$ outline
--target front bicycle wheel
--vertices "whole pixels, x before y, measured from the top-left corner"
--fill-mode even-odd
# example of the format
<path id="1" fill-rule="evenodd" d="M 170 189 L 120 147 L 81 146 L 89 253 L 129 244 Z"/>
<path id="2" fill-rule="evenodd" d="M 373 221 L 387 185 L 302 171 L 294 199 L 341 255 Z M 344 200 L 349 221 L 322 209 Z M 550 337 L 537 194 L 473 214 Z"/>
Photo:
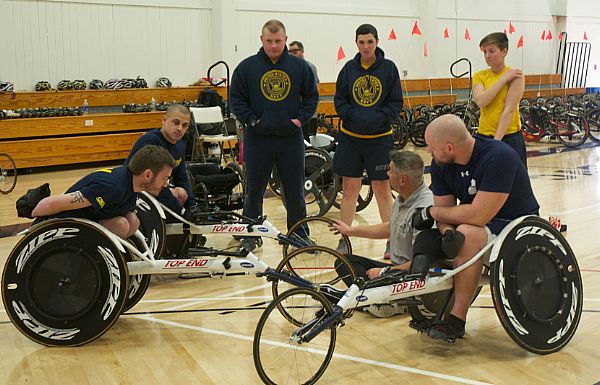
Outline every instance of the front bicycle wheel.
<path id="1" fill-rule="evenodd" d="M 332 315 L 332 306 L 323 295 L 313 290 L 304 288 L 295 288 L 285 292 L 273 300 L 262 315 L 257 325 L 253 342 L 253 355 L 255 367 L 262 381 L 266 384 L 313 384 L 322 376 L 330 362 L 334 351 L 336 339 L 336 322 L 326 326 L 309 342 L 304 342 L 303 338 L 307 333 L 323 326 L 323 320 Z M 301 326 L 297 327 L 286 319 L 277 308 L 284 307 L 287 313 L 294 315 L 294 319 L 301 320 Z"/>
<path id="2" fill-rule="evenodd" d="M 287 238 L 291 238 L 302 243 L 303 247 L 318 245 L 334 250 L 345 243 L 345 249 L 348 250 L 348 254 L 352 253 L 351 243 L 349 239 L 345 234 L 337 235 L 333 233 L 332 228 L 333 220 L 325 217 L 308 217 L 299 221 L 291 227 L 286 235 Z M 293 251 L 295 247 L 288 243 L 283 243 L 283 255 L 284 257 Z"/>
<path id="3" fill-rule="evenodd" d="M 276 268 L 277 272 L 287 271 L 290 275 L 303 278 L 318 286 L 325 285 L 337 289 L 336 293 L 343 293 L 356 278 L 356 273 L 353 266 L 344 255 L 340 254 L 329 248 L 318 246 L 311 246 L 296 250 L 283 258 Z M 295 286 L 281 280 L 274 280 L 272 283 L 272 292 L 273 298 L 277 298 L 280 294 Z M 301 320 L 295 319 L 293 314 L 288 314 L 285 307 L 278 308 L 286 318 L 291 322 L 299 326 L 301 325 Z M 330 302 L 336 303 L 340 300 L 341 294 L 336 295 L 332 293 L 331 295 L 325 294 Z M 322 293 L 330 293 L 323 289 Z"/>
<path id="4" fill-rule="evenodd" d="M 4 153 L 0 153 L 0 193 L 4 194 L 8 194 L 15 188 L 17 180 L 17 170 L 16 165 L 13 159 L 8 154 Z"/>

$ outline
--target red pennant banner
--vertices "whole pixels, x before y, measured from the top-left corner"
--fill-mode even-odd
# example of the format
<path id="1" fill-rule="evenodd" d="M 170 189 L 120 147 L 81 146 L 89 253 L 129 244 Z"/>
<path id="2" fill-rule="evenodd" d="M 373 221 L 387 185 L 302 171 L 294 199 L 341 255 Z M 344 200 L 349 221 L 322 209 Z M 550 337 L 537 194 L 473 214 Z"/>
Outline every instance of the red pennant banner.
<path id="1" fill-rule="evenodd" d="M 397 37 L 393 28 L 392 28 L 389 35 L 388 40 L 397 40 Z"/>
<path id="2" fill-rule="evenodd" d="M 546 40 L 552 40 L 553 37 L 550 29 L 546 35 Z"/>
<path id="3" fill-rule="evenodd" d="M 411 34 L 412 35 L 421 35 L 421 32 L 417 24 L 417 21 L 415 21 Z"/>
<path id="4" fill-rule="evenodd" d="M 336 64 L 340 62 L 339 61 L 345 58 L 345 53 L 341 45 L 340 46 L 337 53 L 337 59 Z"/>
<path id="5" fill-rule="evenodd" d="M 504 29 L 504 33 L 506 36 L 507 32 L 506 29 Z"/>
<path id="6" fill-rule="evenodd" d="M 471 40 L 470 35 L 468 28 L 465 29 L 464 39 L 467 40 Z"/>
<path id="7" fill-rule="evenodd" d="M 559 41 L 562 41 L 562 31 L 560 32 L 559 33 L 558 37 Z"/>
<path id="8" fill-rule="evenodd" d="M 519 39 L 517 44 L 517 48 L 519 48 L 523 47 L 523 35 L 521 35 L 520 39 Z"/>
<path id="9" fill-rule="evenodd" d="M 512 22 L 509 22 L 509 34 L 511 34 L 515 32 L 516 32 L 516 31 L 513 25 L 512 26 Z"/>
<path id="10" fill-rule="evenodd" d="M 448 39 L 449 38 L 449 34 L 447 26 L 444 30 L 444 31 L 443 35 L 444 39 Z"/>
<path id="11" fill-rule="evenodd" d="M 424 44 L 424 49 L 423 53 L 424 57 L 428 57 L 428 49 L 426 41 Z"/>
<path id="12" fill-rule="evenodd" d="M 545 40 L 546 38 L 546 32 L 545 29 L 542 33 L 541 38 L 541 40 Z"/>
<path id="13" fill-rule="evenodd" d="M 586 32 L 584 30 L 583 39 L 583 40 L 587 41 L 588 39 Z"/>

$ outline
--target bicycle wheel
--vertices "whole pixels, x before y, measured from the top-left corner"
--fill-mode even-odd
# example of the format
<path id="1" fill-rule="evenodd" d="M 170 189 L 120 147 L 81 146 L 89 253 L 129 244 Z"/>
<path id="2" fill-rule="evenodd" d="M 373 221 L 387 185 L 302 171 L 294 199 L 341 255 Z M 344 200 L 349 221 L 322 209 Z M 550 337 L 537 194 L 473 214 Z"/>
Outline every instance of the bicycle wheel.
<path id="1" fill-rule="evenodd" d="M 283 258 L 276 268 L 277 272 L 287 271 L 293 276 L 301 277 L 309 281 L 315 285 L 327 285 L 344 292 L 348 287 L 342 279 L 349 278 L 338 275 L 338 271 L 342 271 L 349 276 L 352 282 L 356 277 L 356 273 L 352 265 L 345 256 L 325 247 L 319 246 L 311 246 L 304 248 L 298 249 Z M 283 281 L 274 280 L 272 284 L 272 290 L 273 298 L 277 298 L 281 293 L 295 287 Z M 280 307 L 280 310 L 289 321 L 299 326 L 301 325 L 301 320 L 295 319 L 293 314 L 286 314 L 286 307 Z M 330 302 L 337 303 L 340 298 L 325 294 Z"/>
<path id="2" fill-rule="evenodd" d="M 8 194 L 15 188 L 17 180 L 17 170 L 16 165 L 14 161 L 8 154 L 4 153 L 0 153 L 0 193 L 4 194 Z"/>
<path id="3" fill-rule="evenodd" d="M 231 211 L 235 211 L 241 214 L 243 209 L 243 205 L 245 193 L 245 187 L 246 183 L 245 178 L 245 174 L 241 166 L 235 162 L 229 162 L 223 169 L 223 174 L 234 174 L 238 176 L 239 182 L 222 200 L 216 202 L 221 210 Z"/>
<path id="4" fill-rule="evenodd" d="M 598 142 L 600 141 L 600 108 L 595 108 L 587 112 L 587 118 L 589 129 L 589 136 L 593 141 Z"/>
<path id="5" fill-rule="evenodd" d="M 130 275 L 125 303 L 120 313 L 125 313 L 136 305 L 142 298 L 146 292 L 150 284 L 151 278 L 151 274 L 139 274 L 135 275 Z M 139 250 L 143 250 L 144 247 L 139 239 L 135 237 L 131 237 L 126 240 L 131 243 Z M 123 256 L 126 262 L 133 261 L 137 259 L 133 253 L 132 253 L 127 249 Z"/>
<path id="6" fill-rule="evenodd" d="M 566 146 L 571 148 L 578 147 L 586 141 L 589 134 L 589 130 L 588 123 L 585 117 L 582 113 L 574 111 L 565 111 L 555 116 L 552 122 L 555 128 L 558 140 Z"/>
<path id="7" fill-rule="evenodd" d="M 400 118 L 398 118 L 392 122 L 391 127 L 392 125 L 392 138 L 395 150 L 399 150 L 405 147 L 408 142 L 409 138 L 408 129 L 408 125 L 405 121 Z"/>
<path id="8" fill-rule="evenodd" d="M 331 225 L 334 223 L 331 219 L 323 217 L 309 217 L 301 220 L 292 226 L 286 235 L 288 238 L 292 238 L 306 242 L 305 246 L 311 246 L 316 245 L 325 247 L 334 250 L 338 247 L 338 243 L 341 239 L 346 245 L 349 255 L 352 251 L 351 244 L 349 238 L 345 235 L 337 235 L 333 233 Z M 283 249 L 283 255 L 284 257 L 293 251 L 293 246 L 284 242 Z"/>
<path id="9" fill-rule="evenodd" d="M 426 147 L 426 143 L 424 137 L 426 128 L 429 124 L 430 120 L 422 116 L 414 120 L 411 127 L 409 131 L 410 140 L 415 146 L 420 147 Z"/>
<path id="10" fill-rule="evenodd" d="M 313 290 L 302 288 L 295 288 L 284 293 L 272 301 L 262 315 L 257 325 L 253 342 L 253 356 L 255 367 L 262 381 L 266 384 L 313 384 L 322 376 L 330 362 L 334 351 L 336 339 L 336 323 L 327 326 L 315 337 L 309 342 L 302 342 L 302 338 L 308 332 L 320 326 L 323 320 L 332 314 L 332 306 L 323 295 Z M 288 313 L 292 313 L 296 319 L 302 320 L 302 326 L 298 327 L 291 323 L 278 311 L 278 307 L 285 307 Z"/>

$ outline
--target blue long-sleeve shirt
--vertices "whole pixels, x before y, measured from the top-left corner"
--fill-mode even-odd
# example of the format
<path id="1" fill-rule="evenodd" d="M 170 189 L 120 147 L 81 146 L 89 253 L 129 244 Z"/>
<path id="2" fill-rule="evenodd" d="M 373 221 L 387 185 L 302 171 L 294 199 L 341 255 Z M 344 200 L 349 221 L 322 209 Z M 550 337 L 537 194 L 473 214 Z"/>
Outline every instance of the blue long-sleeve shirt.
<path id="1" fill-rule="evenodd" d="M 383 50 L 376 48 L 376 61 L 367 68 L 362 67 L 359 53 L 351 60 L 346 63 L 338 75 L 334 103 L 336 111 L 343 121 L 343 127 L 351 133 L 362 135 L 375 135 L 382 134 L 390 130 L 390 123 L 398 117 L 403 107 L 402 91 L 398 69 L 392 61 L 385 59 Z"/>
<path id="2" fill-rule="evenodd" d="M 162 134 L 160 129 L 156 128 L 147 132 L 137 140 L 124 163 L 128 164 L 132 156 L 143 147 L 147 145 L 157 145 L 166 149 L 172 156 L 175 160 L 177 166 L 172 170 L 171 183 L 175 186 L 185 189 L 188 195 L 188 199 L 185 204 L 185 208 L 197 204 L 188 178 L 184 157 L 185 155 L 185 140 L 180 140 L 173 144 L 168 142 Z M 163 188 L 158 196 L 158 200 L 166 206 L 177 213 L 181 212 L 181 207 L 169 188 Z"/>
<path id="3" fill-rule="evenodd" d="M 252 130 L 261 135 L 287 136 L 298 132 L 299 128 L 290 121 L 297 118 L 304 124 L 312 117 L 317 108 L 319 97 L 316 81 L 313 72 L 304 60 L 288 54 L 287 47 L 278 61 L 274 63 L 268 58 L 262 47 L 257 54 L 247 58 L 238 65 L 232 76 L 230 94 L 230 102 L 231 110 L 241 122 L 248 124 L 255 120 L 259 123 Z"/>

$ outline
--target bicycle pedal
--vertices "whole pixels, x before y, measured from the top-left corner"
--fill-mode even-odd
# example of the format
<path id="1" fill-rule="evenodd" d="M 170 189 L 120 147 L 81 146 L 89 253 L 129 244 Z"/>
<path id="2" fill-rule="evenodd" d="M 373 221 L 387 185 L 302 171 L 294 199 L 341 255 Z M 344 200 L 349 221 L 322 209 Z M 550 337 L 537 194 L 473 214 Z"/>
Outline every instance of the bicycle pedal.
<path id="1" fill-rule="evenodd" d="M 428 334 L 431 327 L 430 323 L 427 321 L 419 321 L 412 319 L 409 323 L 409 327 L 413 328 L 414 329 L 420 333 L 426 333 Z"/>

